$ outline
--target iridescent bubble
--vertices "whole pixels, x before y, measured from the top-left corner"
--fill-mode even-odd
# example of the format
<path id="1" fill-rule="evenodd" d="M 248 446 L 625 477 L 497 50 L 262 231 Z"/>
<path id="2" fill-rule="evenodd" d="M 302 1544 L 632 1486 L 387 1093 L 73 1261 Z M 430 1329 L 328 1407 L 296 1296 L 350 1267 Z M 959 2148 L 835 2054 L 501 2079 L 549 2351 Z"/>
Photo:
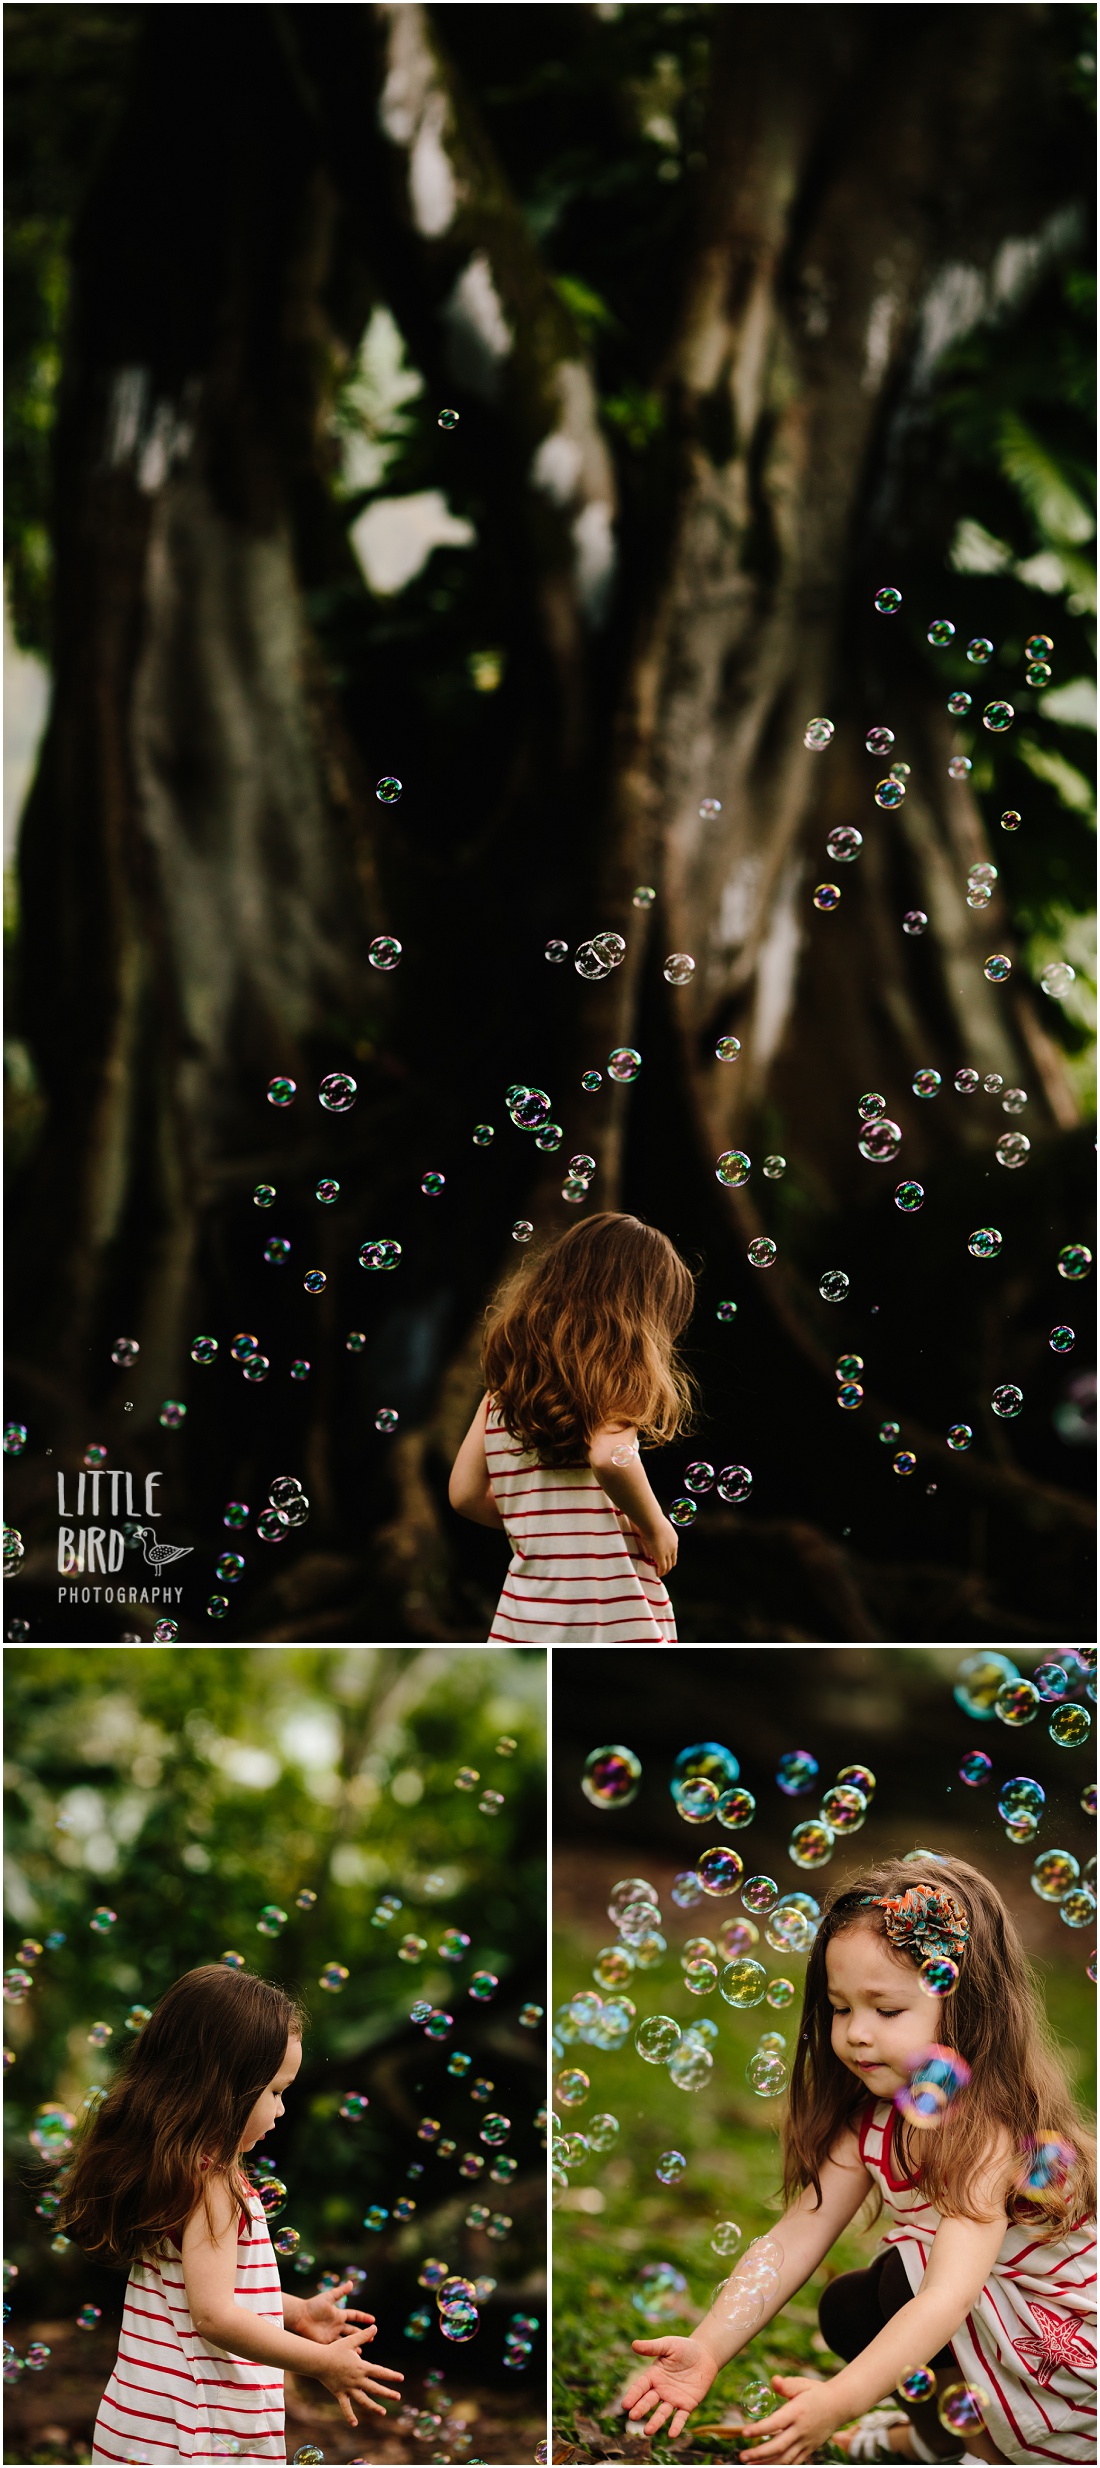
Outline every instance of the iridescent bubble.
<path id="1" fill-rule="evenodd" d="M 1011 1419 L 1019 1415 L 1023 1406 L 1023 1392 L 1014 1383 L 1004 1383 L 993 1392 L 991 1400 L 992 1410 L 1000 1419 Z"/>
<path id="2" fill-rule="evenodd" d="M 291 1245 L 288 1239 L 274 1237 L 269 1239 L 264 1248 L 264 1258 L 267 1263 L 273 1265 L 284 1265 L 290 1255 Z"/>
<path id="3" fill-rule="evenodd" d="M 245 1567 L 245 1560 L 240 1554 L 227 1552 L 220 1555 L 217 1561 L 215 1573 L 222 1584 L 239 1582 L 244 1573 Z"/>
<path id="4" fill-rule="evenodd" d="M 902 603 L 902 594 L 896 587 L 883 587 L 875 594 L 874 605 L 876 612 L 885 615 L 891 615 L 897 612 Z"/>
<path id="5" fill-rule="evenodd" d="M 297 1092 L 296 1082 L 286 1077 L 276 1077 L 269 1082 L 267 1092 L 268 1102 L 278 1107 L 284 1107 L 293 1102 Z"/>
<path id="6" fill-rule="evenodd" d="M 590 2149 L 600 2154 L 611 2148 L 618 2136 L 620 2129 L 618 2120 L 610 2113 L 604 2112 L 588 2120 L 587 2138 Z"/>
<path id="7" fill-rule="evenodd" d="M 701 802 L 699 808 L 700 819 L 713 820 L 722 810 L 721 801 L 711 797 L 706 797 Z M 831 734 L 831 723 L 822 723 L 829 728 Z"/>
<path id="8" fill-rule="evenodd" d="M 986 1226 L 974 1230 L 968 1237 L 968 1249 L 972 1257 L 984 1260 L 997 1257 L 1003 1246 L 1003 1237 L 1000 1231 L 993 1227 Z"/>
<path id="9" fill-rule="evenodd" d="M 650 908 L 654 905 L 656 898 L 656 890 L 651 886 L 642 885 L 637 887 L 632 896 L 632 903 L 635 908 L 643 910 Z"/>
<path id="10" fill-rule="evenodd" d="M 738 1307 L 735 1301 L 727 1299 L 720 1302 L 716 1308 L 716 1319 L 725 1324 L 730 1324 L 736 1316 Z"/>
<path id="11" fill-rule="evenodd" d="M 898 2395 L 903 2399 L 915 2404 L 925 2401 L 934 2394 L 936 2387 L 936 2376 L 928 2367 L 918 2366 L 898 2384 Z"/>
<path id="12" fill-rule="evenodd" d="M 1071 1684 L 1070 1673 L 1063 1664 L 1051 1662 L 1039 1666 L 1034 1673 L 1034 1682 L 1044 1700 L 1060 1701 L 1066 1694 Z"/>
<path id="13" fill-rule="evenodd" d="M 651 2263 L 643 2266 L 638 2275 L 631 2299 L 633 2307 L 648 2325 L 660 2326 L 686 2313 L 689 2304 L 688 2285 L 685 2275 L 669 2263 Z"/>
<path id="14" fill-rule="evenodd" d="M 561 964 L 568 956 L 569 945 L 559 938 L 551 938 L 545 946 L 544 955 L 547 961 L 553 964 Z"/>
<path id="15" fill-rule="evenodd" d="M 446 431 L 454 430 L 459 423 L 460 416 L 457 410 L 447 407 L 440 411 L 437 417 L 437 426 Z"/>
<path id="16" fill-rule="evenodd" d="M 486 1124 L 479 1124 L 474 1127 L 472 1135 L 473 1144 L 483 1148 L 487 1147 L 491 1144 L 495 1134 L 493 1126 Z M 540 1135 L 537 1145 L 541 1145 L 541 1140 L 544 1135 Z"/>
<path id="17" fill-rule="evenodd" d="M 690 955 L 683 953 L 673 953 L 666 960 L 663 967 L 664 978 L 672 985 L 679 986 L 687 983 L 695 972 L 696 962 Z"/>
<path id="18" fill-rule="evenodd" d="M 924 933 L 928 924 L 927 914 L 919 909 L 912 909 L 904 913 L 902 920 L 902 930 L 908 937 L 918 937 Z"/>
<path id="19" fill-rule="evenodd" d="M 991 886 L 981 883 L 971 883 L 967 892 L 967 905 L 974 910 L 981 910 L 991 902 Z"/>
<path id="20" fill-rule="evenodd" d="M 1050 1331 L 1048 1343 L 1051 1350 L 1060 1355 L 1065 1354 L 1072 1350 L 1076 1341 L 1074 1329 L 1061 1323 Z"/>
<path id="21" fill-rule="evenodd" d="M 750 1245 L 746 1256 L 750 1264 L 757 1268 L 766 1268 L 774 1264 L 777 1254 L 777 1246 L 770 1237 L 757 1237 Z"/>
<path id="22" fill-rule="evenodd" d="M 158 1417 L 159 1424 L 168 1429 L 177 1429 L 181 1427 L 187 1412 L 186 1404 L 180 1401 L 168 1399 L 162 1404 Z"/>
<path id="23" fill-rule="evenodd" d="M 1059 1915 L 1064 1924 L 1072 1928 L 1094 1927 L 1097 1906 L 1095 1894 L 1087 1886 L 1069 1893 L 1063 1900 L 1059 1909 Z"/>
<path id="24" fill-rule="evenodd" d="M 926 640 L 935 647 L 943 647 L 950 643 L 955 633 L 954 623 L 945 619 L 933 620 L 927 629 Z"/>
<path id="25" fill-rule="evenodd" d="M 615 1049 L 608 1058 L 608 1074 L 615 1081 L 621 1083 L 630 1083 L 636 1079 L 641 1067 L 641 1054 L 635 1049 L 626 1046 Z"/>
<path id="26" fill-rule="evenodd" d="M 1050 1738 L 1059 1746 L 1072 1747 L 1083 1745 L 1087 1740 L 1091 1732 L 1092 1717 L 1087 1708 L 1078 1704 L 1057 1707 L 1051 1717 L 1048 1729 Z"/>
<path id="27" fill-rule="evenodd" d="M 728 1504 L 737 1504 L 747 1499 L 752 1491 L 753 1479 L 751 1471 L 745 1465 L 732 1465 L 722 1469 L 719 1475 L 717 1486 L 719 1496 Z"/>
<path id="28" fill-rule="evenodd" d="M 733 1150 L 723 1153 L 717 1160 L 715 1171 L 717 1179 L 727 1188 L 738 1188 L 747 1181 L 751 1168 L 751 1160 L 745 1152 Z"/>
<path id="29" fill-rule="evenodd" d="M 966 654 L 968 661 L 975 665 L 985 665 L 993 655 L 993 644 L 986 638 L 977 637 L 967 645 Z"/>
<path id="30" fill-rule="evenodd" d="M 897 1452 L 892 1461 L 893 1471 L 900 1477 L 909 1477 L 916 1469 L 916 1455 L 911 1451 L 903 1449 Z"/>
<path id="31" fill-rule="evenodd" d="M 808 1821 L 794 1830 L 788 1846 L 789 1856 L 797 1866 L 808 1869 L 820 1867 L 828 1862 L 834 1850 L 836 1837 L 832 1827 L 820 1821 Z"/>
<path id="32" fill-rule="evenodd" d="M 896 1157 L 901 1145 L 902 1135 L 900 1126 L 890 1118 L 883 1117 L 866 1123 L 858 1144 L 860 1154 L 870 1162 L 890 1162 Z"/>
<path id="33" fill-rule="evenodd" d="M 707 1493 L 714 1485 L 715 1471 L 712 1465 L 704 1461 L 695 1461 L 687 1467 L 684 1478 L 686 1490 L 701 1495 Z"/>
<path id="34" fill-rule="evenodd" d="M 397 1409 L 389 1407 L 384 1407 L 379 1409 L 374 1418 L 375 1427 L 381 1434 L 390 1434 L 398 1427 L 399 1419 L 399 1413 Z"/>
<path id="35" fill-rule="evenodd" d="M 778 2096 L 787 2088 L 790 2078 L 790 2069 L 775 2051 L 762 2051 L 753 2056 L 746 2070 L 746 2078 L 755 2093 L 762 2098 Z"/>
<path id="36" fill-rule="evenodd" d="M 864 1369 L 864 1359 L 857 1354 L 845 1354 L 838 1358 L 835 1368 L 835 1375 L 839 1381 L 858 1380 Z"/>
<path id="37" fill-rule="evenodd" d="M 312 1295 L 317 1295 L 324 1291 L 327 1281 L 325 1273 L 319 1270 L 311 1270 L 303 1277 L 303 1287 L 306 1292 Z"/>
<path id="38" fill-rule="evenodd" d="M 839 1303 L 845 1299 L 849 1291 L 849 1280 L 845 1272 L 837 1270 L 828 1270 L 823 1273 L 819 1281 L 818 1291 L 822 1299 L 830 1303 Z"/>
<path id="39" fill-rule="evenodd" d="M 867 1092 L 859 1098 L 857 1110 L 862 1121 L 871 1121 L 879 1118 L 885 1113 L 885 1099 L 877 1092 Z"/>
<path id="40" fill-rule="evenodd" d="M 594 949 L 612 970 L 623 962 L 626 951 L 626 944 L 624 938 L 616 932 L 604 931 L 592 938 Z"/>
<path id="41" fill-rule="evenodd" d="M 787 1796 L 800 1796 L 812 1789 L 819 1773 L 818 1762 L 808 1750 L 801 1749 L 785 1753 L 779 1758 L 775 1779 L 780 1790 Z"/>
<path id="42" fill-rule="evenodd" d="M 1019 1168 L 1025 1163 L 1030 1151 L 1031 1144 L 1026 1136 L 1018 1132 L 1009 1132 L 1001 1135 L 995 1145 L 995 1154 L 999 1163 L 1010 1170 Z"/>
<path id="43" fill-rule="evenodd" d="M 715 1812 L 718 1822 L 728 1830 L 740 1830 L 750 1824 L 756 1813 L 756 1801 L 752 1793 L 742 1786 L 734 1786 L 720 1795 Z"/>
<path id="44" fill-rule="evenodd" d="M 865 1821 L 869 1802 L 867 1795 L 854 1784 L 837 1782 L 824 1795 L 819 1813 L 822 1823 L 835 1832 L 849 1834 L 861 1829 Z"/>
<path id="45" fill-rule="evenodd" d="M 724 1846 L 715 1846 L 707 1851 L 698 1862 L 696 1872 L 705 1894 L 715 1898 L 723 1898 L 735 1892 L 743 1873 L 743 1863 L 735 1851 Z"/>
<path id="46" fill-rule="evenodd" d="M 925 1195 L 923 1187 L 916 1181 L 906 1180 L 897 1185 L 894 1197 L 896 1207 L 907 1214 L 917 1211 L 923 1206 Z"/>
<path id="47" fill-rule="evenodd" d="M 895 742 L 894 732 L 886 726 L 873 726 L 868 731 L 864 741 L 867 752 L 877 756 L 884 756 Z"/>
<path id="48" fill-rule="evenodd" d="M 995 953 L 989 956 L 984 963 L 983 973 L 989 982 L 998 984 L 1006 981 L 1011 974 L 1012 964 L 1011 960 L 1007 955 Z"/>
<path id="49" fill-rule="evenodd" d="M 829 832 L 826 842 L 827 852 L 835 862 L 843 863 L 852 862 L 859 856 L 863 843 L 862 834 L 853 827 L 840 826 Z"/>
<path id="50" fill-rule="evenodd" d="M 973 1440 L 973 1428 L 964 1422 L 958 1422 L 949 1427 L 947 1434 L 947 1445 L 954 1453 L 962 1453 L 969 1449 Z"/>
<path id="51" fill-rule="evenodd" d="M 1001 1094 L 1004 1084 L 1002 1076 L 998 1073 L 990 1073 L 983 1078 L 982 1086 L 985 1093 L 991 1095 Z"/>
<path id="52" fill-rule="evenodd" d="M 966 1096 L 976 1093 L 980 1084 L 979 1073 L 971 1067 L 963 1067 L 955 1075 L 954 1086 L 957 1093 Z"/>
<path id="53" fill-rule="evenodd" d="M 949 777 L 957 781 L 963 781 L 968 777 L 972 769 L 971 759 L 957 754 L 949 760 L 947 768 Z"/>
<path id="54" fill-rule="evenodd" d="M 338 1113 L 348 1112 L 354 1106 L 357 1095 L 357 1082 L 344 1072 L 334 1072 L 327 1075 L 321 1082 L 318 1094 L 321 1107 L 327 1111 Z"/>
<path id="55" fill-rule="evenodd" d="M 659 2181 L 666 2185 L 672 2185 L 680 2182 L 686 2173 L 687 2161 L 684 2154 L 675 2150 L 670 2150 L 661 2154 L 655 2165 L 655 2173 Z"/>
<path id="56" fill-rule="evenodd" d="M 582 2069 L 567 2066 L 558 2073 L 554 2081 L 554 2096 L 560 2106 L 575 2108 L 585 2104 L 592 2088 L 590 2078 Z"/>
<path id="57" fill-rule="evenodd" d="M 1020 828 L 1022 820 L 1021 814 L 1016 810 L 1009 809 L 1002 813 L 1000 820 L 1002 829 L 1011 832 Z"/>
<path id="58" fill-rule="evenodd" d="M 165 1619 L 157 1622 L 154 1627 L 153 1636 L 155 1642 L 175 1642 L 178 1638 L 179 1632 L 178 1623 L 170 1619 Z"/>
<path id="59" fill-rule="evenodd" d="M 922 1068 L 915 1073 L 912 1083 L 913 1093 L 921 1099 L 930 1099 L 938 1095 L 942 1083 L 940 1073 L 932 1068 Z"/>
<path id="60" fill-rule="evenodd" d="M 548 1122 L 536 1133 L 535 1145 L 541 1153 L 554 1153 L 561 1145 L 563 1136 L 561 1126 L 553 1122 Z"/>
<path id="61" fill-rule="evenodd" d="M 392 803 L 397 801 L 402 791 L 402 782 L 391 775 L 381 777 L 376 784 L 376 796 L 380 802 Z M 453 425 L 452 421 L 448 420 L 447 425 Z M 453 420 L 458 420 L 455 414 Z"/>
<path id="62" fill-rule="evenodd" d="M 93 2304 L 89 2303 L 82 2306 L 76 2318 L 76 2326 L 85 2331 L 95 2331 L 102 2317 L 102 2310 Z"/>
<path id="63" fill-rule="evenodd" d="M 765 1177 L 769 1179 L 781 1179 L 786 1170 L 786 1159 L 779 1154 L 767 1156 L 764 1160 L 762 1170 Z"/>
<path id="64" fill-rule="evenodd" d="M 918 1966 L 918 1983 L 923 1992 L 938 1999 L 950 1993 L 957 1983 L 959 1975 L 959 1965 L 952 1959 L 944 1955 L 933 1954 L 929 1956 Z"/>
<path id="65" fill-rule="evenodd" d="M 720 1061 L 736 1059 L 741 1050 L 741 1044 L 739 1039 L 731 1035 L 726 1035 L 718 1039 L 715 1046 L 715 1057 Z"/>
<path id="66" fill-rule="evenodd" d="M 763 2002 L 767 1985 L 767 1975 L 763 1965 L 751 1958 L 743 1957 L 728 1964 L 719 1978 L 719 1991 L 725 2001 L 738 2010 L 755 2007 Z"/>
<path id="67" fill-rule="evenodd" d="M 819 717 L 811 720 L 805 729 L 803 743 L 810 750 L 824 750 L 831 742 L 835 733 L 834 723 L 827 718 Z"/>
<path id="68" fill-rule="evenodd" d="M 111 1350 L 111 1358 L 119 1367 L 131 1368 L 138 1358 L 140 1351 L 139 1341 L 134 1338 L 124 1336 L 116 1339 Z M 23 1428 L 25 1441 L 25 1427 L 12 1425 L 12 1429 Z"/>
<path id="69" fill-rule="evenodd" d="M 1020 1088 L 1014 1088 L 1006 1091 L 1002 1101 L 1002 1110 L 1009 1114 L 1014 1115 L 1021 1113 L 1028 1103 L 1027 1092 Z"/>
<path id="70" fill-rule="evenodd" d="M 1052 674 L 1052 670 L 1049 664 L 1044 661 L 1030 664 L 1025 672 L 1026 683 L 1033 688 L 1041 689 L 1049 684 Z"/>
<path id="71" fill-rule="evenodd" d="M 1087 1278 L 1091 1271 L 1094 1260 L 1091 1251 L 1086 1245 L 1073 1243 L 1065 1246 L 1059 1252 L 1057 1263 L 1058 1274 L 1066 1281 L 1077 1282 Z"/>
<path id="72" fill-rule="evenodd" d="M 937 2417 L 945 2430 L 961 2438 L 980 2433 L 985 2425 L 985 2413 L 990 2406 L 989 2395 L 981 2385 L 957 2382 L 950 2385 L 942 2394 L 937 2404 Z"/>
<path id="73" fill-rule="evenodd" d="M 813 893 L 813 904 L 820 912 L 830 912 L 836 909 L 840 902 L 841 894 L 839 887 L 831 883 L 822 883 L 817 885 Z"/>
<path id="74" fill-rule="evenodd" d="M 588 982 L 598 981 L 610 974 L 610 964 L 602 958 L 592 940 L 585 940 L 578 948 L 574 956 L 574 965 L 577 972 Z"/>
<path id="75" fill-rule="evenodd" d="M 994 733 L 1003 732 L 1011 726 L 1015 716 L 1014 707 L 1005 700 L 994 700 L 985 707 L 983 714 L 983 727 Z"/>
<path id="76" fill-rule="evenodd" d="M 581 1787 L 590 1804 L 601 1809 L 625 1807 L 636 1797 L 640 1785 L 642 1770 L 640 1760 L 631 1749 L 620 1746 L 605 1746 L 591 1751 L 586 1761 Z"/>
<path id="77" fill-rule="evenodd" d="M 1053 1000 L 1062 1000 L 1069 993 L 1074 982 L 1076 973 L 1067 962 L 1058 961 L 1047 964 L 1040 974 L 1039 983 L 1043 991 Z"/>
<path id="78" fill-rule="evenodd" d="M 373 938 L 368 951 L 368 958 L 371 965 L 377 970 L 384 972 L 392 971 L 399 963 L 402 956 L 402 944 L 395 938 L 386 934 Z"/>
<path id="79" fill-rule="evenodd" d="M 934 2044 L 914 2054 L 907 2067 L 907 2082 L 894 2094 L 894 2104 L 909 2124 L 922 2129 L 940 2126 L 952 2102 L 969 2084 L 971 2070 L 957 2051 Z"/>
<path id="80" fill-rule="evenodd" d="M 758 1874 L 746 1880 L 741 1889 L 741 1900 L 744 1907 L 754 1914 L 761 1915 L 771 1910 L 779 1899 L 779 1886 L 773 1878 Z"/>
<path id="81" fill-rule="evenodd" d="M 639 2054 L 649 2063 L 664 2065 L 679 2047 L 682 2036 L 680 2025 L 668 2016 L 655 2015 L 647 2018 L 639 2025 L 634 2043 Z"/>
<path id="82" fill-rule="evenodd" d="M 894 778 L 892 774 L 877 783 L 874 792 L 876 805 L 885 810 L 893 810 L 899 807 L 903 801 L 906 793 L 904 783 Z"/>
<path id="83" fill-rule="evenodd" d="M 602 1085 L 602 1073 L 592 1068 L 581 1075 L 581 1089 L 586 1093 L 596 1093 Z"/>
<path id="84" fill-rule="evenodd" d="M 673 1502 L 669 1510 L 669 1521 L 679 1528 L 691 1527 L 698 1515 L 698 1502 L 685 1497 Z"/>

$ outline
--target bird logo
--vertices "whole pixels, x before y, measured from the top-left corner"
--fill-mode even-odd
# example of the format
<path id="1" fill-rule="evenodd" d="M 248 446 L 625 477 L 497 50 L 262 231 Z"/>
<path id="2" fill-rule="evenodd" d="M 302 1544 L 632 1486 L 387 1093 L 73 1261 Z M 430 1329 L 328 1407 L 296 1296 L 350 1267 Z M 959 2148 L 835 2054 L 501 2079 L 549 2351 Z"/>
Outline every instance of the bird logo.
<path id="1" fill-rule="evenodd" d="M 156 1542 L 152 1528 L 145 1526 L 137 1526 L 136 1536 L 142 1540 L 144 1558 L 159 1577 L 163 1569 L 183 1556 L 189 1555 L 193 1547 L 162 1544 Z"/>

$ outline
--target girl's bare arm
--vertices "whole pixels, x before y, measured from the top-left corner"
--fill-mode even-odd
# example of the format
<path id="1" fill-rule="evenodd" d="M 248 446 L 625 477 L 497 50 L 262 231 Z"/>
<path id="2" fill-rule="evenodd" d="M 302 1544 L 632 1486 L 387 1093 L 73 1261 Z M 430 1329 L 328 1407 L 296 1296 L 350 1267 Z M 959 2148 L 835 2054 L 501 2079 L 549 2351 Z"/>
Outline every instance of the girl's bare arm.
<path id="1" fill-rule="evenodd" d="M 252 2362 L 288 2368 L 321 2381 L 338 2398 L 347 2422 L 356 2423 L 348 2402 L 350 2396 L 377 2410 L 368 2393 L 380 2376 L 399 2385 L 401 2376 L 368 2363 L 358 2355 L 361 2343 L 372 2336 L 368 2328 L 349 2325 L 348 2333 L 323 2347 L 257 2315 L 237 2301 L 235 2290 L 239 2215 L 224 2179 L 214 2179 L 209 2187 L 211 2219 L 201 2201 L 187 2222 L 182 2243 L 183 2274 L 188 2307 L 196 2333 L 213 2345 Z"/>
<path id="2" fill-rule="evenodd" d="M 849 2126 L 835 2144 L 820 2170 L 821 2202 L 819 2208 L 813 2189 L 806 2187 L 775 2228 L 766 2232 L 767 2242 L 780 2248 L 779 2286 L 747 2329 L 738 2319 L 736 2299 L 737 2271 L 694 2334 L 708 2346 L 720 2368 L 754 2335 L 765 2327 L 812 2275 L 872 2189 L 873 2179 L 859 2156 L 858 2136 Z"/>
<path id="3" fill-rule="evenodd" d="M 659 1575 L 663 1576 L 675 1565 L 678 1554 L 678 1534 L 665 1516 L 645 1474 L 638 1451 L 636 1430 L 629 1425 L 609 1423 L 601 1427 L 593 1436 L 589 1446 L 589 1462 L 601 1486 L 618 1509 L 628 1517 L 645 1544 Z"/>
<path id="4" fill-rule="evenodd" d="M 469 1520 L 500 1531 L 504 1523 L 492 1494 L 485 1448 L 485 1432 L 489 1398 L 488 1393 L 483 1399 L 458 1453 L 451 1474 L 448 1489 L 449 1505 Z"/>

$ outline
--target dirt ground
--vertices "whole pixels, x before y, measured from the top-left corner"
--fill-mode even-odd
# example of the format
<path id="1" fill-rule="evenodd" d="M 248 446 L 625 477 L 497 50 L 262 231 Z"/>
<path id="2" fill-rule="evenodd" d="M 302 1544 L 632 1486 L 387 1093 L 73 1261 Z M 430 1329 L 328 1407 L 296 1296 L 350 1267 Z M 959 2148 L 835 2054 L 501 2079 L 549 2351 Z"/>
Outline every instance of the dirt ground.
<path id="1" fill-rule="evenodd" d="M 425 2394 L 423 2373 L 406 2362 L 405 2407 L 381 2419 L 362 2420 L 357 2431 L 345 2424 L 334 2403 L 316 2384 L 287 2376 L 286 2436 L 288 2460 L 301 2445 L 316 2445 L 334 2465 L 364 2459 L 381 2468 L 428 2460 L 483 2460 L 499 2468 L 526 2468 L 546 2434 L 541 2386 L 529 2384 L 513 2393 L 463 2387 L 448 2377 L 446 2406 L 441 2409 L 439 2393 Z M 95 2413 L 116 2357 L 115 2332 L 82 2335 L 70 2321 L 42 2321 L 20 2327 L 14 2344 L 21 2355 L 30 2341 L 42 2341 L 52 2352 L 44 2371 L 26 2374 L 5 2390 L 3 2461 L 21 2468 L 34 2459 L 56 2462 L 60 2468 L 90 2460 Z M 427 2412 L 441 2420 L 435 2427 L 426 2423 Z"/>

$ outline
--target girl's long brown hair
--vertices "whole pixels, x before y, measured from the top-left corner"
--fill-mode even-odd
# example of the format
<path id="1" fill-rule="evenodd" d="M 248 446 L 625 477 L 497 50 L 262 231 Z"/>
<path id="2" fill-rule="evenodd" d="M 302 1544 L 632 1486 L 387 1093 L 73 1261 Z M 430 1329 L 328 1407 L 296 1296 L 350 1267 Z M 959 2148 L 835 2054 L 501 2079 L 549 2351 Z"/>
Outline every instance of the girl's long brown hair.
<path id="1" fill-rule="evenodd" d="M 1054 2239 L 1096 2207 L 1095 2142 L 1070 2090 L 1017 1930 L 996 1890 L 979 1871 L 960 1859 L 926 1855 L 884 1861 L 829 1897 L 809 1962 L 784 2135 L 784 2189 L 789 2202 L 807 2185 L 820 2197 L 820 2168 L 843 2126 L 852 2123 L 868 2094 L 832 2052 L 825 1958 L 830 1939 L 858 1922 L 870 1925 L 897 1959 L 907 1959 L 886 1937 L 885 1912 L 861 1906 L 863 1895 L 896 1897 L 919 1885 L 948 1890 L 965 1907 L 971 1925 L 955 1988 L 941 2000 L 929 1999 L 928 2042 L 956 2048 L 971 2069 L 971 2080 L 935 2131 L 902 2131 L 895 2145 L 907 2175 L 919 2175 L 922 2193 L 944 2217 L 976 2217 L 972 2191 L 999 2128 L 1005 2128 L 1022 2154 L 1019 2179 L 1006 2200 L 1007 2217 L 1031 2225 L 1039 2241 Z M 1062 2182 L 1026 2189 L 1028 2143 L 1057 2140 L 1072 2146 L 1076 2158 Z"/>
<path id="2" fill-rule="evenodd" d="M 632 1216 L 602 1211 L 572 1227 L 537 1258 L 525 1262 L 490 1308 L 483 1352 L 483 1377 L 513 1438 L 548 1466 L 574 1466 L 584 1461 L 591 1438 L 604 1422 L 621 1418 L 647 1440 L 667 1443 L 687 1425 L 693 1402 L 692 1384 L 674 1349 L 691 1315 L 695 1293 L 692 1275 L 664 1233 Z"/>
<path id="3" fill-rule="evenodd" d="M 106 2098 L 94 2113 L 61 2183 L 60 2228 L 89 2255 L 107 2265 L 126 2268 L 156 2247 L 169 2232 L 179 2235 L 214 2173 L 224 2172 L 242 2221 L 249 2218 L 237 2166 L 240 2142 L 249 2113 L 282 2064 L 289 2036 L 301 2036 L 304 2017 L 296 2002 L 276 1984 L 220 1965 L 205 1965 L 186 1974 L 164 1994 L 124 2060 Z"/>

